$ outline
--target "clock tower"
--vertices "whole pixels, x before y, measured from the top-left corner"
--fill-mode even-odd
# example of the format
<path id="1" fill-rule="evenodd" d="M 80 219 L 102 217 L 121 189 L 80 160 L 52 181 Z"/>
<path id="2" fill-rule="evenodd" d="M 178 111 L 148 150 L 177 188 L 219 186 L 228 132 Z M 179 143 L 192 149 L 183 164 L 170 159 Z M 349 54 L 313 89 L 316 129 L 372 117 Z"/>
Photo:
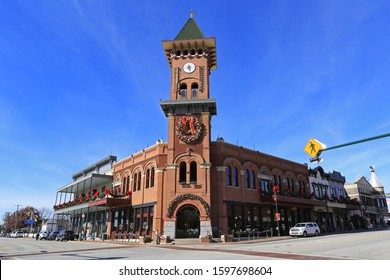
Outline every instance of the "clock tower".
<path id="1" fill-rule="evenodd" d="M 170 100 L 161 100 L 160 105 L 165 115 L 168 119 L 168 138 L 167 163 L 164 181 L 163 202 L 163 211 L 167 211 L 164 227 L 165 234 L 179 238 L 203 237 L 212 232 L 212 228 L 210 204 L 210 169 L 211 165 L 210 154 L 211 128 L 211 117 L 216 114 L 216 100 L 210 97 L 209 81 L 210 71 L 216 69 L 216 38 L 206 38 L 191 15 L 174 40 L 164 40 L 162 44 L 170 67 L 171 73 Z"/>

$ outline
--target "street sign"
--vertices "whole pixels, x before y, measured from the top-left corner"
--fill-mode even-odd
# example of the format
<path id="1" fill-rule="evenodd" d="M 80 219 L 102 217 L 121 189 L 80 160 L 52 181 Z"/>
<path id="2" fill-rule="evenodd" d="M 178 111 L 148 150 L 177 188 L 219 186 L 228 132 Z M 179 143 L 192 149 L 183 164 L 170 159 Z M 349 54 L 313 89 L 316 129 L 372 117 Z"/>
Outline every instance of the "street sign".
<path id="1" fill-rule="evenodd" d="M 312 157 L 318 157 L 321 153 L 322 150 L 326 148 L 326 146 L 318 141 L 318 140 L 311 138 L 310 139 L 304 149 L 304 151 L 310 155 Z"/>
<path id="2" fill-rule="evenodd" d="M 34 220 L 24 220 L 24 224 L 28 225 L 35 224 L 36 224 L 36 221 Z"/>

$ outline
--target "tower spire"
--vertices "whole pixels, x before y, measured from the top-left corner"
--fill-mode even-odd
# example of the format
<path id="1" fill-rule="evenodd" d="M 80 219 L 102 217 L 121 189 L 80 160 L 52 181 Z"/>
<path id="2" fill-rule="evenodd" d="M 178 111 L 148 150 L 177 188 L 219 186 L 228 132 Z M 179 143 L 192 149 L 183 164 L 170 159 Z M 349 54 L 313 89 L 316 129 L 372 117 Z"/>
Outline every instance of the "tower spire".
<path id="1" fill-rule="evenodd" d="M 192 9 L 190 11 L 190 18 L 194 18 L 196 15 Z"/>

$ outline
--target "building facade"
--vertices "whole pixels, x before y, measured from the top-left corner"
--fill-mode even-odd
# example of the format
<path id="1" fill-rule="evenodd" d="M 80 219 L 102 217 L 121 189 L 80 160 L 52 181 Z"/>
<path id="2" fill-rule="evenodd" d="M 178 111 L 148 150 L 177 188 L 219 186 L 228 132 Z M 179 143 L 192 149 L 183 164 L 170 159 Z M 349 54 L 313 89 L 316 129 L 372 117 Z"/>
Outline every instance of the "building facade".
<path id="1" fill-rule="evenodd" d="M 137 240 L 141 235 L 154 238 L 158 235 L 173 238 L 199 238 L 206 241 L 211 237 L 230 236 L 239 238 L 245 236 L 286 235 L 294 224 L 300 222 L 315 221 L 328 231 L 347 229 L 350 213 L 359 207 L 348 198 L 343 187 L 345 179 L 339 172 L 325 173 L 321 167 L 309 170 L 307 165 L 280 158 L 226 142 L 220 137 L 212 141 L 212 117 L 217 115 L 217 100 L 210 96 L 210 75 L 217 67 L 215 38 L 206 38 L 192 16 L 173 40 L 164 40 L 162 44 L 171 74 L 171 81 L 168 99 L 159 102 L 167 121 L 168 142 L 159 140 L 152 146 L 118 161 L 115 156 L 110 156 L 75 174 L 72 182 L 58 190 L 55 208 L 55 214 L 69 219 L 71 228 L 77 233 L 103 238 Z"/>
<path id="2" fill-rule="evenodd" d="M 346 183 L 344 187 L 349 196 L 353 199 L 359 202 L 359 213 L 355 213 L 355 220 L 359 219 L 359 224 L 354 225 L 363 228 L 371 228 L 386 225 L 385 218 L 388 214 L 388 208 L 383 186 L 375 174 L 374 168 L 371 168 L 371 177 L 369 181 L 365 176 L 361 176 L 359 179 L 352 183 Z"/>
<path id="3" fill-rule="evenodd" d="M 160 101 L 161 107 L 168 121 L 168 143 L 160 141 L 153 146 L 116 163 L 113 170 L 114 186 L 124 194 L 131 192 L 130 204 L 111 208 L 109 228 L 112 236 L 116 234 L 153 235 L 157 232 L 175 238 L 202 238 L 211 235 L 217 237 L 227 234 L 237 235 L 271 233 L 288 234 L 288 230 L 295 222 L 311 220 L 313 207 L 321 202 L 311 199 L 308 182 L 308 170 L 306 165 L 279 158 L 227 143 L 221 138 L 211 141 L 211 118 L 217 114 L 216 99 L 210 97 L 209 80 L 211 71 L 216 69 L 216 38 L 206 38 L 192 17 L 190 18 L 175 38 L 162 42 L 171 72 L 171 83 L 169 99 Z M 273 193 L 273 185 L 279 186 L 279 192 Z"/>

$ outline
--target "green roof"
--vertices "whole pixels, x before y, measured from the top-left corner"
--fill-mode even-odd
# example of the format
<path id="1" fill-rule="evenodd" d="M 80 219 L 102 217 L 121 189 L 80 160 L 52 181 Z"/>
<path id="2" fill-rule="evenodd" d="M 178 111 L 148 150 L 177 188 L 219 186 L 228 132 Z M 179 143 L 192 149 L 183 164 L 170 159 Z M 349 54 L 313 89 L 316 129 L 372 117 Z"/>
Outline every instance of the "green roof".
<path id="1" fill-rule="evenodd" d="M 189 40 L 200 39 L 204 39 L 205 37 L 203 33 L 193 18 L 189 18 L 185 25 L 183 27 L 177 35 L 174 40 Z"/>

